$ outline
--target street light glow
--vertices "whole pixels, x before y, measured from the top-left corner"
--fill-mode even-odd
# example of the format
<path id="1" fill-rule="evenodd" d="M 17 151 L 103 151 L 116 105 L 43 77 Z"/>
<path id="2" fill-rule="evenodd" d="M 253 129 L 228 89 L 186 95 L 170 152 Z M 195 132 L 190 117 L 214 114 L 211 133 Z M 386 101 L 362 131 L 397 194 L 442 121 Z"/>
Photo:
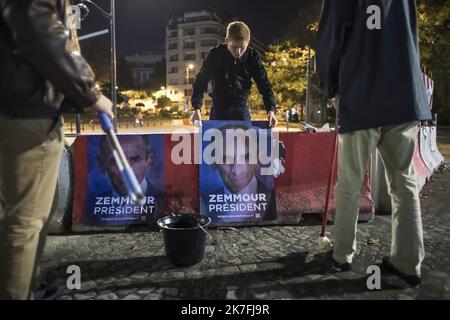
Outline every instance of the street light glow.
<path id="1" fill-rule="evenodd" d="M 194 69 L 194 65 L 193 64 L 189 64 L 188 67 L 191 71 L 192 70 Z"/>

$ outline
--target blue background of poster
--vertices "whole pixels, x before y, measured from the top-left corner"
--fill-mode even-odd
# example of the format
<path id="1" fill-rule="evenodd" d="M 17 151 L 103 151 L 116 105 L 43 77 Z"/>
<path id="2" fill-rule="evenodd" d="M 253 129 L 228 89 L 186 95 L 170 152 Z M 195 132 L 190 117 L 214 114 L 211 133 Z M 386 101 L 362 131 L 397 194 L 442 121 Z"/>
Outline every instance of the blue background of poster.
<path id="1" fill-rule="evenodd" d="M 93 225 L 92 221 L 98 221 L 95 219 L 91 219 L 92 212 L 95 202 L 95 197 L 103 194 L 112 189 L 112 185 L 106 172 L 104 174 L 100 169 L 97 158 L 99 155 L 100 149 L 99 145 L 103 136 L 90 136 L 87 143 L 88 179 L 88 188 L 86 194 L 86 212 L 84 222 L 87 224 Z M 152 154 L 153 152 L 153 160 L 151 169 L 145 176 L 150 183 L 157 189 L 163 192 L 165 187 L 164 180 L 164 134 L 147 134 L 149 141 L 149 149 Z M 117 221 L 117 224 L 124 224 L 124 221 Z M 112 221 L 106 224 L 116 224 Z M 142 135 L 133 135 L 137 137 Z"/>
<path id="2" fill-rule="evenodd" d="M 220 175 L 219 171 L 209 165 L 202 162 L 200 166 L 199 182 L 200 186 L 199 191 L 200 193 L 201 213 L 209 215 L 215 223 L 215 214 L 208 213 L 206 208 L 202 206 L 202 199 L 207 198 L 209 194 L 220 188 L 224 187 L 224 184 Z M 204 132 L 209 129 L 215 128 L 219 128 L 225 125 L 238 124 L 244 124 L 249 125 L 249 122 L 239 121 L 203 121 L 202 132 Z M 260 175 L 260 170 L 257 170 L 256 174 L 256 178 L 271 190 L 274 190 L 274 179 L 273 175 Z M 258 129 L 267 129 L 267 121 L 253 121 L 250 125 L 258 131 Z M 212 142 L 202 140 L 201 147 L 202 154 L 205 147 Z M 271 155 L 270 144 L 270 140 L 271 135 L 269 135 L 268 140 L 269 146 L 268 151 Z M 230 222 L 247 221 L 243 218 L 236 220 Z M 270 165 L 260 167 L 267 167 Z"/>

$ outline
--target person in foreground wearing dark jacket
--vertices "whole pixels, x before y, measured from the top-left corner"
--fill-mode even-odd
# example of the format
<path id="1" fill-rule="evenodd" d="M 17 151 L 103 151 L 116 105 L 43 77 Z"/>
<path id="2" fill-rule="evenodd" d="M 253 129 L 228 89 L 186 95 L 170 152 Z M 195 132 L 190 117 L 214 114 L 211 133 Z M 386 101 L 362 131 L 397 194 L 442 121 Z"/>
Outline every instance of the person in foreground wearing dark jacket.
<path id="1" fill-rule="evenodd" d="M 256 83 L 259 91 L 263 97 L 264 104 L 268 115 L 269 126 L 276 126 L 277 122 L 275 115 L 276 107 L 275 97 L 265 69 L 257 52 L 249 46 L 250 40 L 250 30 L 246 24 L 238 20 L 229 24 L 227 28 L 226 42 L 211 49 L 204 61 L 201 69 L 197 75 L 193 84 L 193 92 L 191 101 L 194 113 L 191 119 L 193 123 L 198 120 L 201 126 L 201 109 L 203 102 L 203 96 L 208 87 L 210 80 L 212 85 L 212 105 L 210 113 L 210 120 L 235 120 L 250 121 L 251 117 L 247 101 L 252 84 L 252 78 Z"/>
<path id="2" fill-rule="evenodd" d="M 424 258 L 424 251 L 420 204 L 412 160 L 417 132 L 417 121 L 431 119 L 420 68 L 415 0 L 338 0 L 324 0 L 317 38 L 317 60 L 321 83 L 328 91 L 329 98 L 337 97 L 339 140 L 338 165 L 338 181 L 335 188 L 336 214 L 334 224 L 334 248 L 333 252 L 334 268 L 339 271 L 350 270 L 356 249 L 356 227 L 357 223 L 359 191 L 370 156 L 378 148 L 386 169 L 392 201 L 392 239 L 390 256 L 383 259 L 382 267 L 395 273 L 413 287 L 421 283 L 421 264 Z"/>
<path id="3" fill-rule="evenodd" d="M 71 12 L 69 1 L 59 0 L 30 0 L 26 1 L 0 0 L 0 260 L 0 299 L 29 299 L 34 297 L 31 287 L 46 236 L 45 227 L 51 208 L 55 191 L 61 156 L 64 144 L 64 130 L 60 107 L 64 98 L 69 99 L 77 105 L 108 113 L 112 119 L 112 104 L 109 100 L 94 89 L 94 76 L 89 66 L 80 54 L 75 28 L 65 27 L 64 22 Z"/>

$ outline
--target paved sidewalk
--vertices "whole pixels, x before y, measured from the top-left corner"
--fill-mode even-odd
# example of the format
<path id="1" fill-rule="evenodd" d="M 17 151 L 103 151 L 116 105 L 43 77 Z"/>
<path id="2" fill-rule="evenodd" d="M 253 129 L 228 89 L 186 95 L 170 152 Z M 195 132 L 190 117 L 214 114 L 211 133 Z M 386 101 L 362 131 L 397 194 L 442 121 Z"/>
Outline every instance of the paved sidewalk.
<path id="1" fill-rule="evenodd" d="M 382 276 L 382 291 L 368 291 L 366 284 L 366 267 L 380 261 L 390 251 L 390 216 L 376 215 L 373 221 L 358 224 L 358 250 L 352 272 L 336 274 L 332 272 L 328 260 L 318 252 L 317 241 L 320 230 L 319 216 L 304 215 L 299 226 L 258 227 L 213 229 L 209 231 L 213 239 L 207 241 L 205 259 L 198 265 L 188 268 L 179 268 L 172 265 L 165 258 L 162 234 L 156 231 L 121 233 L 88 234 L 49 237 L 41 270 L 46 279 L 59 285 L 62 292 L 61 299 L 249 299 L 450 299 L 450 200 L 448 188 L 450 184 L 449 154 L 446 154 L 447 166 L 443 167 L 424 188 L 421 194 L 426 255 L 423 267 L 424 280 L 420 288 L 412 289 L 395 276 Z M 81 290 L 68 290 L 66 286 L 66 268 L 71 265 L 80 265 L 82 279 Z M 445 137 L 440 140 L 446 148 L 450 143 Z"/>

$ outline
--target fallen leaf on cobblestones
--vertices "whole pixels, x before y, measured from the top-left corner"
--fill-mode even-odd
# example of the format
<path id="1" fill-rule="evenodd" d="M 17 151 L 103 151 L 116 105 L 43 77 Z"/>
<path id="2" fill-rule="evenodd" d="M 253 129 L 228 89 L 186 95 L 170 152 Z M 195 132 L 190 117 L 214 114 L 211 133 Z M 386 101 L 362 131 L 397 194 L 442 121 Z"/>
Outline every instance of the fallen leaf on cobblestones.
<path id="1" fill-rule="evenodd" d="M 139 246 L 138 245 L 134 245 L 131 249 L 131 251 L 135 251 L 139 249 Z"/>
<path id="2" fill-rule="evenodd" d="M 367 242 L 368 245 L 375 246 L 379 246 L 380 244 L 380 240 L 378 239 L 369 239 Z"/>

